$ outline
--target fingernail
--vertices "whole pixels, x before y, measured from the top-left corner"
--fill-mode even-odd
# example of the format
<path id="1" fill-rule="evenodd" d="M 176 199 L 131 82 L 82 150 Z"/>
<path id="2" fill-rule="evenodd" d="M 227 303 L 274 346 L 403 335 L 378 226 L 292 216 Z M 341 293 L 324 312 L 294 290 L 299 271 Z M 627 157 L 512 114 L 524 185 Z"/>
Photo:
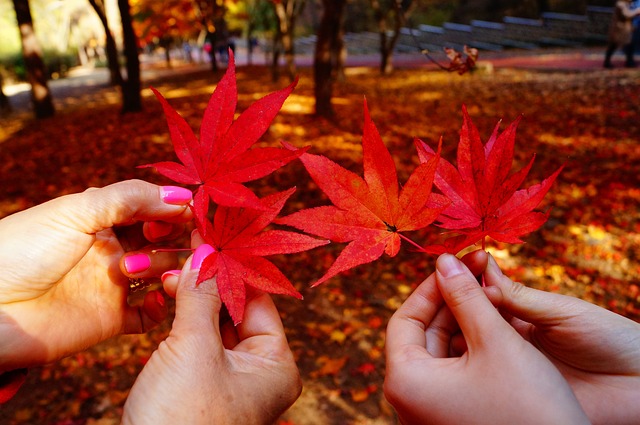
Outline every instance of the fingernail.
<path id="1" fill-rule="evenodd" d="M 442 254 L 438 259 L 436 265 L 438 271 L 445 277 L 453 277 L 464 273 L 464 268 L 461 262 L 454 255 L 448 254 Z"/>
<path id="2" fill-rule="evenodd" d="M 171 224 L 163 222 L 149 222 L 148 227 L 149 235 L 154 239 L 158 239 L 166 236 L 170 234 L 173 228 Z"/>
<path id="3" fill-rule="evenodd" d="M 134 254 L 136 255 L 127 256 L 124 261 L 124 266 L 127 272 L 133 274 L 141 272 L 147 270 L 151 264 L 149 256 L 145 254 Z"/>
<path id="4" fill-rule="evenodd" d="M 159 306 L 163 307 L 165 306 L 165 300 L 161 293 L 157 291 L 155 293 L 156 300 Z"/>
<path id="5" fill-rule="evenodd" d="M 170 270 L 165 272 L 164 272 L 161 277 L 161 280 L 164 284 L 164 282 L 168 277 L 173 276 L 179 276 L 181 272 L 181 270 Z"/>
<path id="6" fill-rule="evenodd" d="M 209 255 L 215 252 L 215 249 L 211 246 L 207 244 L 201 244 L 195 251 L 192 259 L 191 266 L 191 270 L 200 269 L 205 258 Z"/>
<path id="7" fill-rule="evenodd" d="M 176 205 L 182 205 L 187 203 L 191 201 L 192 197 L 192 192 L 188 189 L 176 186 L 162 186 L 161 189 L 161 197 L 164 202 L 169 204 Z"/>
<path id="8" fill-rule="evenodd" d="M 501 275 L 503 275 L 503 273 L 494 258 L 490 253 L 488 257 L 489 268 L 491 268 L 495 270 L 496 274 Z"/>

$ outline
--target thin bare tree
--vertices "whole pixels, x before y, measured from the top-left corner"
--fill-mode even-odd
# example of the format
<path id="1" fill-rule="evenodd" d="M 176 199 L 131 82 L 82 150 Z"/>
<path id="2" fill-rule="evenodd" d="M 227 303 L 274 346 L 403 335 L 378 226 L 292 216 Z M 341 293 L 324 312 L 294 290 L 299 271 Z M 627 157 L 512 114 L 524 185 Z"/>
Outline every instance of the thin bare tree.
<path id="1" fill-rule="evenodd" d="M 315 115 L 322 116 L 328 118 L 333 118 L 334 112 L 331 101 L 332 97 L 335 72 L 341 61 L 340 56 L 344 54 L 343 30 L 343 20 L 345 8 L 347 0 L 322 0 L 324 9 L 318 31 L 314 61 L 314 84 L 315 106 Z"/>
<path id="2" fill-rule="evenodd" d="M 116 43 L 113 34 L 110 29 L 106 15 L 105 2 L 102 0 L 88 0 L 91 5 L 98 16 L 104 28 L 105 33 L 106 49 L 107 58 L 110 75 L 110 84 L 114 86 L 122 84 L 122 76 L 120 68 Z"/>
<path id="3" fill-rule="evenodd" d="M 23 56 L 27 73 L 27 79 L 31 86 L 31 96 L 35 117 L 39 119 L 53 116 L 55 111 L 50 90 L 47 82 L 48 78 L 43 58 L 42 49 L 36 37 L 31 13 L 30 9 L 29 0 L 13 0 L 18 25 L 21 39 Z"/>

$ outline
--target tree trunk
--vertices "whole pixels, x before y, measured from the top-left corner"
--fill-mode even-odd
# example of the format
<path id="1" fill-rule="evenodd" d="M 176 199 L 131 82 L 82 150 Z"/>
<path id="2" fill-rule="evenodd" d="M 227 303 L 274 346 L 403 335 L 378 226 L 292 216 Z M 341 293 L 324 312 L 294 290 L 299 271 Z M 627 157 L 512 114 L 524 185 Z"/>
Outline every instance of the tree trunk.
<path id="1" fill-rule="evenodd" d="M 31 84 L 32 90 L 32 100 L 35 117 L 39 119 L 53 116 L 55 112 L 51 94 L 47 84 L 47 76 L 43 59 L 40 45 L 35 35 L 32 18 L 30 11 L 28 0 L 13 0 L 16 15 L 21 37 L 23 55 L 29 83 Z"/>
<path id="2" fill-rule="evenodd" d="M 250 19 L 247 26 L 247 33 L 246 37 L 247 49 L 247 65 L 253 65 L 253 51 L 255 46 L 253 33 L 254 25 L 251 19 Z"/>
<path id="3" fill-rule="evenodd" d="M 392 60 L 393 48 L 388 41 L 386 30 L 380 32 L 380 52 L 381 56 L 380 69 L 381 74 L 388 75 L 393 71 L 393 65 Z"/>
<path id="4" fill-rule="evenodd" d="M 281 48 L 282 44 L 281 39 L 281 33 L 277 29 L 272 40 L 271 59 L 271 65 L 272 81 L 277 82 L 280 77 L 280 65 L 279 67 Z"/>
<path id="5" fill-rule="evenodd" d="M 286 17 L 288 21 L 288 31 L 282 35 L 282 43 L 285 56 L 286 68 L 287 75 L 290 81 L 292 81 L 296 78 L 297 71 L 294 59 L 295 54 L 293 33 L 295 28 L 296 19 L 298 15 L 304 7 L 304 0 L 289 0 L 286 5 L 287 8 L 286 13 Z"/>
<path id="6" fill-rule="evenodd" d="M 331 51 L 332 55 L 333 73 L 333 78 L 337 81 L 343 81 L 346 79 L 345 74 L 345 67 L 347 56 L 347 51 L 346 46 L 344 42 L 344 25 L 340 23 L 336 36 L 333 40 Z"/>
<path id="7" fill-rule="evenodd" d="M 217 38 L 217 34 L 214 32 L 208 32 L 207 37 L 206 37 L 209 42 L 210 46 L 210 50 L 208 52 L 210 59 L 211 69 L 213 73 L 217 73 L 219 71 L 219 67 L 217 61 L 216 50 Z"/>
<path id="8" fill-rule="evenodd" d="M 382 6 L 378 0 L 371 0 L 371 5 L 374 11 L 374 15 L 377 22 L 380 39 L 380 51 L 381 55 L 380 72 L 387 75 L 393 71 L 393 66 L 392 59 L 394 49 L 400 34 L 400 30 L 405 20 L 406 13 L 403 9 L 403 0 L 393 0 L 387 10 L 382 10 Z M 393 30 L 388 35 L 387 26 L 387 19 L 391 18 L 393 14 Z M 411 6 L 413 2 L 409 2 L 409 7 Z"/>
<path id="9" fill-rule="evenodd" d="M 344 11 L 347 0 L 323 0 L 323 13 L 318 31 L 314 61 L 314 84 L 315 106 L 315 114 L 323 117 L 330 118 L 334 118 L 334 111 L 331 102 L 333 87 L 333 71 L 336 65 L 335 59 L 339 56 L 341 29 Z"/>
<path id="10" fill-rule="evenodd" d="M 126 62 L 127 78 L 123 82 L 121 86 L 122 90 L 122 113 L 141 111 L 142 109 L 141 92 L 140 67 L 137 38 L 133 29 L 129 3 L 128 0 L 118 0 L 118 5 L 122 22 L 123 40 Z"/>
<path id="11" fill-rule="evenodd" d="M 290 32 L 282 35 L 282 44 L 284 52 L 286 67 L 286 74 L 290 81 L 294 80 L 297 73 L 296 66 L 294 60 L 294 46 L 292 34 Z"/>
<path id="12" fill-rule="evenodd" d="M 172 68 L 172 64 L 170 51 L 172 46 L 172 41 L 170 37 L 162 36 L 160 38 L 159 44 L 164 50 L 165 61 L 166 63 L 167 68 L 171 69 Z"/>
<path id="13" fill-rule="evenodd" d="M 217 24 L 215 21 L 220 15 L 224 15 L 224 9 L 214 1 L 205 0 L 193 1 L 190 2 L 194 9 L 196 18 L 200 23 L 206 34 L 204 39 L 206 47 L 204 51 L 209 55 L 212 73 L 217 73 L 219 69 L 216 58 L 216 43 L 217 39 L 216 32 Z"/>
<path id="14" fill-rule="evenodd" d="M 104 2 L 101 0 L 89 0 L 89 1 L 99 18 L 104 28 L 106 40 L 106 51 L 109 71 L 110 73 L 110 84 L 113 86 L 122 86 L 122 76 L 120 69 L 118 54 L 116 43 L 108 24 Z"/>
<path id="15" fill-rule="evenodd" d="M 12 109 L 8 98 L 4 92 L 3 89 L 3 80 L 2 69 L 0 69 L 0 112 L 9 111 Z"/>
<path id="16" fill-rule="evenodd" d="M 538 13 L 540 14 L 544 12 L 548 12 L 550 9 L 549 1 L 547 0 L 537 0 L 538 9 Z"/>
<path id="17" fill-rule="evenodd" d="M 292 82 L 295 77 L 297 72 L 294 58 L 295 56 L 293 38 L 293 33 L 295 26 L 295 22 L 298 15 L 304 7 L 306 1 L 302 0 L 287 0 L 285 1 L 277 1 L 272 2 L 277 20 L 276 37 L 283 49 L 285 58 L 287 76 Z M 275 79 L 279 72 L 274 68 L 272 71 Z M 274 59 L 273 66 L 280 66 Z"/>

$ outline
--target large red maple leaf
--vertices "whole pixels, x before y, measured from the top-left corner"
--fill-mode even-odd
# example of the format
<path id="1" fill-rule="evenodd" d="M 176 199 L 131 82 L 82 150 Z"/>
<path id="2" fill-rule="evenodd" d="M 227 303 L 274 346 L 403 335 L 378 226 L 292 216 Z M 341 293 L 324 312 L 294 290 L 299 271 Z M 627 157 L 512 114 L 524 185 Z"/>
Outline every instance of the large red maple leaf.
<path id="1" fill-rule="evenodd" d="M 455 253 L 482 240 L 483 248 L 486 236 L 505 243 L 522 243 L 521 236 L 538 229 L 548 219 L 548 213 L 533 211 L 540 203 L 562 169 L 562 166 L 549 177 L 527 189 L 518 190 L 532 167 L 535 158 L 535 154 L 526 166 L 518 171 L 511 173 L 514 151 L 516 131 L 520 118 L 510 124 L 506 130 L 498 135 L 499 123 L 484 146 L 477 130 L 463 105 L 463 124 L 457 151 L 457 169 L 450 163 L 443 159 L 439 162 L 434 183 L 451 202 L 434 224 L 443 228 L 453 230 L 458 235 L 445 240 L 444 245 L 433 245 L 425 248 L 428 252 L 437 253 L 448 252 Z M 437 155 L 428 145 L 421 141 L 415 141 L 421 162 L 429 162 Z"/>
<path id="2" fill-rule="evenodd" d="M 264 230 L 280 212 L 286 201 L 296 189 L 292 189 L 274 194 L 259 200 L 261 209 L 218 206 L 212 223 L 198 212 L 194 214 L 198 230 L 206 243 L 210 244 L 215 251 L 204 259 L 198 278 L 198 283 L 216 276 L 220 296 L 235 324 L 242 322 L 246 300 L 246 285 L 271 293 L 291 295 L 300 299 L 303 298 L 285 276 L 273 263 L 263 257 L 268 255 L 296 253 L 329 243 L 329 241 L 316 239 L 310 236 L 283 230 Z"/>
<path id="3" fill-rule="evenodd" d="M 364 106 L 363 153 L 364 179 L 323 156 L 305 153 L 300 158 L 312 178 L 335 205 L 303 210 L 277 220 L 277 223 L 289 225 L 318 236 L 328 238 L 333 242 L 349 243 L 340 254 L 326 273 L 312 286 L 317 286 L 339 273 L 359 265 L 375 261 L 385 252 L 392 257 L 398 253 L 402 239 L 409 240 L 401 233 L 425 228 L 434 221 L 448 203 L 443 196 L 431 193 L 432 185 L 439 154 L 415 169 L 402 189 L 399 188 L 395 164 L 371 118 L 365 101 Z"/>
<path id="4" fill-rule="evenodd" d="M 242 184 L 265 176 L 301 155 L 307 148 L 293 150 L 270 147 L 250 149 L 266 131 L 286 99 L 297 84 L 297 80 L 284 89 L 272 93 L 255 102 L 234 120 L 237 101 L 237 92 L 233 52 L 230 52 L 229 66 L 224 76 L 217 85 L 209 101 L 202 120 L 199 140 L 194 134 L 187 122 L 177 113 L 157 90 L 151 89 L 161 103 L 166 117 L 173 146 L 180 163 L 168 161 L 144 165 L 140 168 L 153 167 L 161 174 L 179 183 L 199 186 L 197 191 L 204 191 L 214 203 L 227 206 L 261 208 L 261 204 L 255 194 Z M 196 203 L 196 209 L 206 213 L 208 206 L 208 198 L 196 196 L 195 198 L 206 201 Z"/>

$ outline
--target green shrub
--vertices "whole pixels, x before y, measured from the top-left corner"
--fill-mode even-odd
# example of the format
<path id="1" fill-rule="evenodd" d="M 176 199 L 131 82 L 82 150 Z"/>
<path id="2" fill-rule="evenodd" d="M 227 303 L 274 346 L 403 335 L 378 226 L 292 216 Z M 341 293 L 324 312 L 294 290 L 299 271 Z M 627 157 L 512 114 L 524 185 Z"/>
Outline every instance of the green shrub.
<path id="1" fill-rule="evenodd" d="M 71 51 L 61 54 L 56 51 L 46 50 L 43 55 L 43 59 L 45 63 L 45 67 L 49 78 L 64 78 L 67 74 L 70 68 L 80 65 L 75 51 Z M 26 66 L 21 52 L 17 54 L 7 55 L 0 57 L 0 66 L 3 68 L 6 82 L 10 80 L 19 81 L 26 81 L 27 77 L 26 72 Z"/>

